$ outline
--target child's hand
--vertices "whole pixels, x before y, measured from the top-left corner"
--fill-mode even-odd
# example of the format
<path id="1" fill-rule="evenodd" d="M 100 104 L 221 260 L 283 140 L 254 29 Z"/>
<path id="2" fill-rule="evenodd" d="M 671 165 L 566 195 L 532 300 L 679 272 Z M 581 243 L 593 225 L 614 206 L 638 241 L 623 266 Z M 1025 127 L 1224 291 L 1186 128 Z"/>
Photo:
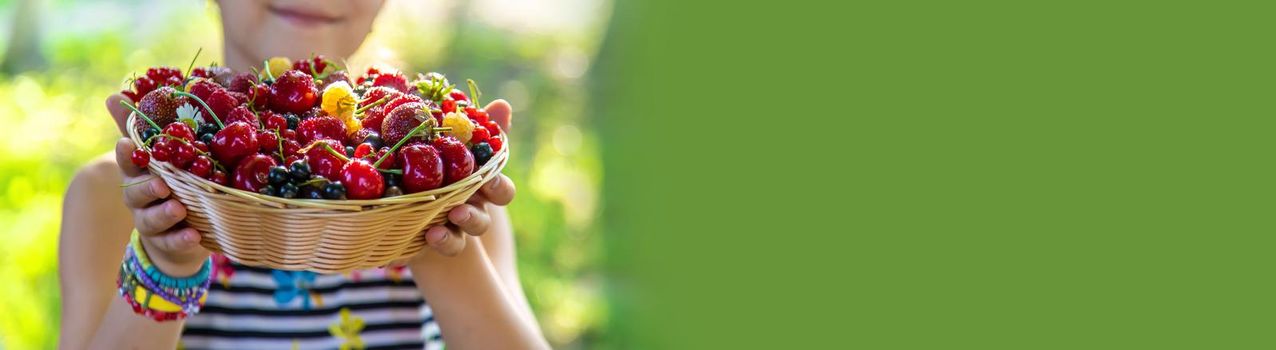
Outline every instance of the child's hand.
<path id="1" fill-rule="evenodd" d="M 427 243 L 434 251 L 447 256 L 454 256 L 465 248 L 464 234 L 479 236 L 485 233 L 493 226 L 489 208 L 493 206 L 505 206 L 511 202 L 516 192 L 513 182 L 502 173 L 481 187 L 479 191 L 465 203 L 453 209 L 448 213 L 449 224 L 429 228 L 425 232 Z M 509 130 L 512 113 L 510 105 L 505 100 L 495 100 L 485 107 L 491 119 L 497 122 L 503 130 Z"/>
<path id="2" fill-rule="evenodd" d="M 123 174 L 125 187 L 123 188 L 125 204 L 132 212 L 135 227 L 141 236 L 141 240 L 147 254 L 165 273 L 176 276 L 194 275 L 211 253 L 199 244 L 201 236 L 194 228 L 176 226 L 186 218 L 186 208 L 179 202 L 170 198 L 171 190 L 161 179 L 138 167 L 131 162 L 131 154 L 136 147 L 132 141 L 126 137 L 117 142 L 115 153 L 118 166 Z M 107 99 L 107 107 L 122 132 L 127 124 L 128 110 L 118 104 L 125 98 L 117 94 Z"/>

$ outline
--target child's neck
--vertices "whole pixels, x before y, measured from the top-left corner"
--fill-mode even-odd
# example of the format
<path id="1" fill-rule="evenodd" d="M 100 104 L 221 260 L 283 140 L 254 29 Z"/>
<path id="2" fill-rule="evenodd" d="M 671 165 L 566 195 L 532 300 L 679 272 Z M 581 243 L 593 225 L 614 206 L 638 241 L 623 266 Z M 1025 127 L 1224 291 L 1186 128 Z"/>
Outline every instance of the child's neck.
<path id="1" fill-rule="evenodd" d="M 261 60 L 251 57 L 244 51 L 239 49 L 233 45 L 226 43 L 223 48 L 224 56 L 225 60 L 224 65 L 236 72 L 252 72 L 251 68 L 261 64 Z"/>

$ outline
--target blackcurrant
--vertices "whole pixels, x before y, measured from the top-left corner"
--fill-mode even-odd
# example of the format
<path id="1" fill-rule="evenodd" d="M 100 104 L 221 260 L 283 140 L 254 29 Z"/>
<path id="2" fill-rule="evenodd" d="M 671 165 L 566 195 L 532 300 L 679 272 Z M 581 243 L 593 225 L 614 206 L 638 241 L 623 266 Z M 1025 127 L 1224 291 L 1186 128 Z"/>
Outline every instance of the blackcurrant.
<path id="1" fill-rule="evenodd" d="M 385 188 L 383 196 L 386 197 L 391 197 L 403 195 L 403 193 L 401 189 L 397 186 L 389 186 Z"/>
<path id="2" fill-rule="evenodd" d="M 345 149 L 345 153 L 347 157 L 354 157 L 354 155 L 355 147 L 351 146 L 346 146 Z"/>
<path id="3" fill-rule="evenodd" d="M 211 133 L 206 133 L 208 134 L 201 134 L 199 138 L 201 142 L 202 142 L 207 145 L 211 145 L 212 144 L 215 137 L 215 134 Z"/>
<path id="4" fill-rule="evenodd" d="M 309 199 L 324 199 L 322 192 L 319 188 L 307 186 L 301 190 L 301 197 Z"/>
<path id="5" fill-rule="evenodd" d="M 287 123 L 287 128 L 290 130 L 296 130 L 300 122 L 300 118 L 296 115 L 292 113 L 283 114 Z"/>
<path id="6" fill-rule="evenodd" d="M 490 160 L 493 155 L 493 151 L 491 146 L 485 142 L 481 142 L 476 144 L 471 147 L 471 152 L 477 165 L 481 166 Z"/>
<path id="7" fill-rule="evenodd" d="M 197 134 L 214 134 L 219 131 L 216 125 L 212 123 L 204 123 L 198 126 Z"/>
<path id="8" fill-rule="evenodd" d="M 297 198 L 299 189 L 295 184 L 286 182 L 279 187 L 277 195 L 284 198 Z"/>
<path id="9" fill-rule="evenodd" d="M 341 182 L 331 182 L 324 186 L 323 191 L 323 197 L 326 199 L 338 200 L 342 200 L 346 199 L 346 190 L 344 186 Z"/>
<path id="10" fill-rule="evenodd" d="M 363 141 L 362 143 L 366 143 L 370 144 L 373 150 L 380 149 L 384 144 L 384 143 L 380 136 L 376 134 L 369 134 Z"/>
<path id="11" fill-rule="evenodd" d="M 391 186 L 396 186 L 400 185 L 401 181 L 400 182 L 401 176 L 393 173 L 382 173 L 384 185 L 388 187 Z"/>
<path id="12" fill-rule="evenodd" d="M 287 169 L 281 166 L 275 166 L 270 168 L 268 175 L 268 181 L 271 185 L 280 186 L 287 182 L 290 177 Z"/>
<path id="13" fill-rule="evenodd" d="M 311 178 L 311 174 L 309 165 L 303 160 L 297 160 L 290 164 L 288 169 L 292 179 L 297 182 L 305 182 Z"/>
<path id="14" fill-rule="evenodd" d="M 144 143 L 149 140 L 156 135 L 159 134 L 160 130 L 156 128 L 152 127 L 147 127 L 140 135 Z"/>
<path id="15" fill-rule="evenodd" d="M 276 191 L 274 186 L 272 185 L 262 186 L 258 191 L 258 193 L 271 196 L 275 195 Z"/>

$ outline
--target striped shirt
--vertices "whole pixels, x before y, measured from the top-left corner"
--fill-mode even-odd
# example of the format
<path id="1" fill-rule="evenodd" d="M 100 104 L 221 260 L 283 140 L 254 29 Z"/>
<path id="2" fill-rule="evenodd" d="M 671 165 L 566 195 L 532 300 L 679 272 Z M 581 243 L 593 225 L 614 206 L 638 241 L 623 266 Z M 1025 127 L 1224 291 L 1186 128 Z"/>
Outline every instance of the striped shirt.
<path id="1" fill-rule="evenodd" d="M 443 349 L 442 336 L 429 307 L 416 287 L 407 268 L 374 269 L 334 275 L 320 275 L 309 272 L 285 271 L 245 266 L 233 263 L 219 255 L 215 255 L 214 279 L 206 303 L 201 312 L 188 318 L 179 345 L 183 349 L 225 349 L 244 350 L 269 349 Z"/>

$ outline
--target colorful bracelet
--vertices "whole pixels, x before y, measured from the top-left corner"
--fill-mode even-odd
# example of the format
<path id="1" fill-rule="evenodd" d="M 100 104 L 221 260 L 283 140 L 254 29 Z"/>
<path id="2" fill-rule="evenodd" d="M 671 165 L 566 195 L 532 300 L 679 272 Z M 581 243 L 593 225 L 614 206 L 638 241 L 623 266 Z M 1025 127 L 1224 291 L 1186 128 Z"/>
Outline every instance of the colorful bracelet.
<path id="1" fill-rule="evenodd" d="M 147 255 L 141 243 L 138 232 L 134 231 L 130 239 L 129 247 L 125 250 L 125 258 L 121 265 L 117 285 L 120 294 L 128 302 L 135 312 L 157 321 L 165 321 L 182 319 L 199 311 L 206 300 L 211 280 L 211 258 L 205 261 L 198 272 L 189 277 L 179 278 L 166 275 L 155 266 Z"/>

